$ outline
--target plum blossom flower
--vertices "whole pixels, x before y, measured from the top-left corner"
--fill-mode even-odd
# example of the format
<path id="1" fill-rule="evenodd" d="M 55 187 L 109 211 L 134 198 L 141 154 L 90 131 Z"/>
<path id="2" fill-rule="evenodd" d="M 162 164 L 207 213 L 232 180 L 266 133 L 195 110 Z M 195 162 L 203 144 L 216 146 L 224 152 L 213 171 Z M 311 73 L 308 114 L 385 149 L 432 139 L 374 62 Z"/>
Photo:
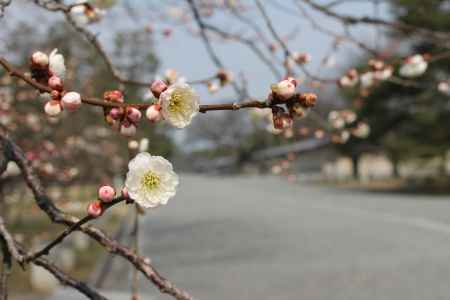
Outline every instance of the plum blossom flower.
<path id="1" fill-rule="evenodd" d="M 401 76 L 411 78 L 421 76 L 426 70 L 428 66 L 428 64 L 422 55 L 418 54 L 416 54 L 406 59 L 404 64 L 400 67 L 399 73 Z"/>
<path id="2" fill-rule="evenodd" d="M 199 110 L 199 96 L 188 84 L 182 83 L 177 83 L 172 85 L 160 95 L 161 114 L 172 126 L 179 128 L 183 128 L 190 124 L 191 120 Z"/>
<path id="3" fill-rule="evenodd" d="M 126 177 L 125 186 L 128 191 L 129 197 L 135 201 L 136 203 L 145 208 L 153 208 L 158 206 L 167 204 L 168 200 L 176 194 L 176 189 L 179 183 L 178 175 L 173 171 L 172 164 L 164 158 L 160 156 L 153 156 L 147 152 L 141 152 L 128 163 L 129 170 Z"/>
<path id="4" fill-rule="evenodd" d="M 65 76 L 66 69 L 65 65 L 64 58 L 62 54 L 59 54 L 57 49 L 55 49 L 50 53 L 49 60 L 49 68 L 53 75 L 55 75 L 64 80 Z"/>

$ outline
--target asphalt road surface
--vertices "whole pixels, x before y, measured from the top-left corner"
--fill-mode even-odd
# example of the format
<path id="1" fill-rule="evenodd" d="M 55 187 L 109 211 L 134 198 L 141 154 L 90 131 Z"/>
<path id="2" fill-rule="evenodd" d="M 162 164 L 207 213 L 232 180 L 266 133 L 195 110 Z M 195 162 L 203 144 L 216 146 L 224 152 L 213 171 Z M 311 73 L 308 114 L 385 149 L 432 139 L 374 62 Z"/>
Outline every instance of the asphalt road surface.
<path id="1" fill-rule="evenodd" d="M 266 299 L 289 300 L 297 299 L 314 300 L 425 300 L 450 299 L 450 197 L 423 196 L 368 193 L 299 184 L 294 185 L 273 177 L 228 178 L 182 175 L 180 189 L 176 197 L 166 206 L 155 210 L 145 216 L 142 227 L 143 253 L 151 257 L 160 272 L 178 286 L 185 289 L 197 299 Z M 170 299 L 166 296 L 161 296 L 151 284 L 142 280 L 143 299 Z M 108 288 L 128 290 L 128 277 L 122 272 L 118 271 Z"/>

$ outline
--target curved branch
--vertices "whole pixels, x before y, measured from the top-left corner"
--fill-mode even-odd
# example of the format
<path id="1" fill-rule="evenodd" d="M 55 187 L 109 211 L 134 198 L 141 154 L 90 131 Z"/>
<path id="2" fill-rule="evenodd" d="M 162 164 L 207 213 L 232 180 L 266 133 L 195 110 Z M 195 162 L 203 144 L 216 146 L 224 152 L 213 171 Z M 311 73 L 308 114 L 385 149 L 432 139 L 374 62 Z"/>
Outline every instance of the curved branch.
<path id="1" fill-rule="evenodd" d="M 36 202 L 40 209 L 45 212 L 52 222 L 69 226 L 75 226 L 79 219 L 63 212 L 56 207 L 53 202 L 46 193 L 40 180 L 35 173 L 34 170 L 19 146 L 14 143 L 8 136 L 7 132 L 2 128 L 0 128 L 0 141 L 5 157 L 10 160 L 16 162 L 22 173 L 22 175 L 27 185 L 32 192 Z M 179 300 L 193 300 L 193 298 L 186 292 L 178 288 L 171 282 L 158 273 L 156 269 L 152 266 L 150 259 L 138 255 L 131 249 L 112 239 L 102 231 L 94 226 L 85 224 L 79 227 L 79 230 L 95 240 L 109 252 L 121 256 L 127 260 L 132 264 L 163 293 L 170 295 Z"/>

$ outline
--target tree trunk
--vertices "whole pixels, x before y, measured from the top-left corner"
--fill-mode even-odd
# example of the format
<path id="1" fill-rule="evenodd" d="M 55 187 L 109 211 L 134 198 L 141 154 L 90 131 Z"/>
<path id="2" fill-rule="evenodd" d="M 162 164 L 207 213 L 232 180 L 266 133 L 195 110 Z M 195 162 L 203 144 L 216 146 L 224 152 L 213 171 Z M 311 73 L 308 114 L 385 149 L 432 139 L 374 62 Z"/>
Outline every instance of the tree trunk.
<path id="1" fill-rule="evenodd" d="M 359 180 L 359 155 L 355 154 L 351 156 L 352 164 L 352 173 L 353 179 L 358 180 Z"/>

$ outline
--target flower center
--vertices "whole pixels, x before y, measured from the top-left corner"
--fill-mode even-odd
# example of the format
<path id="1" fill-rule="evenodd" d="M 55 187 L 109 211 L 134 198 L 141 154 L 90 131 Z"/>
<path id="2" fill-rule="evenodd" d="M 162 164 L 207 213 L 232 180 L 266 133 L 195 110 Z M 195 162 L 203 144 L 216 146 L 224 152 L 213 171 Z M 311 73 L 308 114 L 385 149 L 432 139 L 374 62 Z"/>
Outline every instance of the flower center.
<path id="1" fill-rule="evenodd" d="M 183 111 L 185 106 L 184 99 L 187 95 L 183 91 L 177 90 L 175 90 L 172 94 L 170 100 L 169 107 L 168 105 L 168 110 L 173 113 L 178 113 Z"/>
<path id="2" fill-rule="evenodd" d="M 141 180 L 141 187 L 146 190 L 153 190 L 159 187 L 161 180 L 159 176 L 152 171 L 147 171 L 149 172 L 145 173 Z"/>

